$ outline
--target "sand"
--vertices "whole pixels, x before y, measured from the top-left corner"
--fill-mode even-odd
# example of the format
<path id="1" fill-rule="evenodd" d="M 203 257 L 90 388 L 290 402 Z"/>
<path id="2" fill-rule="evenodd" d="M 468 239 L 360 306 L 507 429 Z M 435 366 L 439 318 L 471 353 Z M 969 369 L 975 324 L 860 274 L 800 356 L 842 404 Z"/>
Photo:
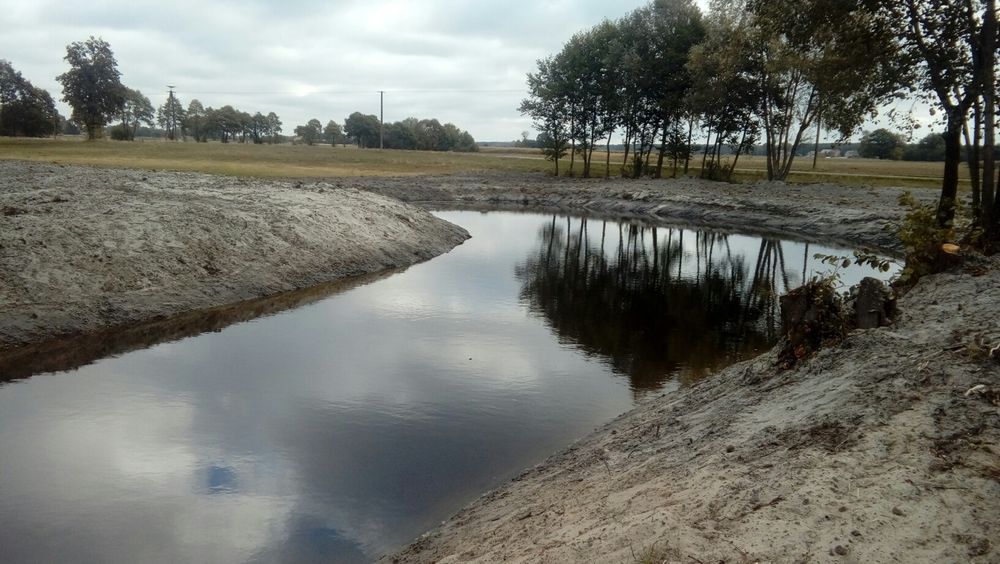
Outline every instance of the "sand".
<path id="1" fill-rule="evenodd" d="M 385 562 L 1000 562 L 1000 363 L 988 357 L 989 347 L 1000 343 L 1000 264 L 983 259 L 958 271 L 925 278 L 900 300 L 901 316 L 889 327 L 855 332 L 791 370 L 778 369 L 774 351 L 732 367 L 691 387 L 651 399 L 480 499 Z M 219 326 L 314 299 L 326 290 L 291 293 L 288 298 L 227 308 L 223 306 L 407 265 L 447 251 L 468 237 L 463 230 L 435 218 L 422 209 L 449 208 L 555 210 L 701 226 L 865 247 L 898 256 L 902 249 L 894 234 L 902 216 L 897 189 L 772 183 L 729 185 L 695 180 L 572 180 L 488 173 L 442 177 L 277 181 L 246 180 L 196 174 L 113 170 L 0 161 L 0 356 L 21 350 L 34 357 L 54 337 L 99 340 L 96 350 L 127 351 L 161 335 L 186 335 L 206 307 Z M 61 340 L 49 362 L 75 364 L 92 361 L 74 339 Z M 934 191 L 914 190 L 919 199 L 932 200 Z"/>
<path id="2" fill-rule="evenodd" d="M 344 278 L 410 265 L 450 250 L 468 237 L 466 232 L 411 205 L 366 191 L 308 186 L 292 182 L 250 180 L 199 174 L 90 168 L 2 161 L 0 165 L 0 322 L 0 352 L 33 343 L 168 317 L 180 313 L 258 298 Z"/>

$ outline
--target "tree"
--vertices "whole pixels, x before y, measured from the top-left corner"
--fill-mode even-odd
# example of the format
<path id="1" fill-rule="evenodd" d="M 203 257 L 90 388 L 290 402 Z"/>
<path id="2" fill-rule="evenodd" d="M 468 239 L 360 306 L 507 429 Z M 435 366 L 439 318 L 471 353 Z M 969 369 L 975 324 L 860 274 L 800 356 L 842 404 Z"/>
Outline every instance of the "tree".
<path id="1" fill-rule="evenodd" d="M 62 119 L 56 110 L 54 101 L 49 93 L 43 89 L 35 87 L 5 60 L 0 60 L 0 135 L 39 137 L 58 134 Z"/>
<path id="2" fill-rule="evenodd" d="M 305 143 L 310 146 L 319 141 L 322 137 L 322 127 L 321 122 L 317 119 L 310 119 L 306 125 L 296 127 L 294 131 L 297 136 Z"/>
<path id="3" fill-rule="evenodd" d="M 536 139 L 536 146 L 540 148 L 545 158 L 555 163 L 555 175 L 559 176 L 559 160 L 565 156 L 569 149 L 568 141 L 565 137 L 561 138 L 554 138 L 549 132 L 541 132 Z"/>
<path id="4" fill-rule="evenodd" d="M 353 138 L 360 148 L 369 148 L 378 147 L 379 141 L 380 122 L 377 116 L 371 115 L 365 115 L 358 112 L 354 112 L 345 119 L 344 130 L 349 137 Z"/>
<path id="5" fill-rule="evenodd" d="M 121 113 L 122 125 L 121 123 L 122 140 L 126 140 L 133 141 L 140 125 L 144 123 L 150 126 L 154 124 L 155 113 L 152 104 L 148 98 L 143 95 L 140 91 L 126 88 L 124 102 Z"/>
<path id="6" fill-rule="evenodd" d="M 282 123 L 278 116 L 273 112 L 270 112 L 266 117 L 269 142 L 271 144 L 280 142 L 280 134 L 282 130 Z"/>
<path id="7" fill-rule="evenodd" d="M 706 22 L 707 34 L 703 42 L 692 49 L 687 68 L 693 80 L 685 101 L 688 111 L 700 117 L 702 127 L 707 133 L 702 161 L 701 177 L 719 180 L 729 180 L 742 153 L 749 152 L 758 141 L 761 124 L 757 114 L 762 95 L 759 81 L 754 80 L 754 61 L 745 55 L 751 49 L 750 38 L 739 18 L 720 10 Z M 726 146 L 732 147 L 734 157 L 728 165 L 721 162 L 722 149 Z M 689 149 L 680 156 L 689 157 Z M 692 125 L 688 126 L 689 139 Z"/>
<path id="8" fill-rule="evenodd" d="M 208 130 L 205 126 L 206 116 L 206 111 L 201 102 L 194 98 L 189 104 L 186 113 L 184 127 L 194 138 L 196 142 L 207 142 L 207 134 Z"/>
<path id="9" fill-rule="evenodd" d="M 570 134 L 569 128 L 570 122 L 569 110 L 564 98 L 567 89 L 564 83 L 564 76 L 555 59 L 551 57 L 537 61 L 538 71 L 527 75 L 529 97 L 522 101 L 519 112 L 532 118 L 535 128 L 540 131 L 539 142 L 547 158 L 554 161 L 556 177 L 560 174 L 559 163 L 560 159 L 566 152 Z"/>
<path id="10" fill-rule="evenodd" d="M 324 140 L 334 146 L 339 142 L 343 142 L 344 137 L 343 132 L 339 124 L 332 120 L 330 120 L 325 127 L 323 132 L 324 134 Z"/>
<path id="11" fill-rule="evenodd" d="M 906 69 L 888 25 L 864 9 L 860 0 L 820 0 L 804 3 L 793 0 L 748 0 L 746 25 L 751 44 L 757 47 L 753 57 L 757 79 L 762 87 L 759 114 L 766 138 L 768 179 L 784 180 L 790 171 L 795 156 L 807 130 L 821 117 L 828 129 L 838 131 L 844 139 L 858 128 L 866 115 L 873 114 L 879 105 L 896 96 L 903 85 Z"/>
<path id="12" fill-rule="evenodd" d="M 945 153 L 944 138 L 941 133 L 930 133 L 922 139 L 915 145 L 910 145 L 905 148 L 903 154 L 903 160 L 912 161 L 944 161 Z"/>
<path id="13" fill-rule="evenodd" d="M 125 89 L 121 82 L 116 60 L 109 44 L 102 39 L 91 36 L 87 41 L 68 44 L 65 58 L 71 69 L 56 78 L 63 85 L 63 100 L 72 107 L 71 119 L 83 125 L 89 141 L 95 139 L 109 120 L 120 113 L 125 97 Z"/>
<path id="14" fill-rule="evenodd" d="M 972 154 L 970 174 L 973 178 L 973 204 L 977 221 L 994 237 L 1000 237 L 1000 214 L 993 209 L 996 202 L 993 153 L 995 144 L 997 17 L 995 0 L 903 0 L 892 2 L 869 0 L 869 8 L 883 20 L 902 46 L 903 54 L 915 72 L 913 83 L 922 93 L 930 95 L 944 114 L 945 128 L 943 135 L 945 153 L 941 192 L 936 215 L 940 227 L 951 227 L 954 219 L 962 151 L 962 135 L 967 126 L 969 110 L 974 111 Z M 982 147 L 983 166 L 981 183 L 978 169 L 981 131 L 986 139 Z"/>
<path id="15" fill-rule="evenodd" d="M 160 107 L 157 112 L 157 122 L 167 133 L 168 140 L 176 140 L 179 135 L 183 135 L 183 127 L 185 116 L 185 111 L 180 101 L 170 92 L 166 101 Z"/>
<path id="16" fill-rule="evenodd" d="M 859 152 L 860 156 L 867 158 L 871 158 L 897 160 L 901 159 L 903 155 L 904 140 L 901 136 L 883 128 L 870 132 L 866 132 L 860 141 Z"/>

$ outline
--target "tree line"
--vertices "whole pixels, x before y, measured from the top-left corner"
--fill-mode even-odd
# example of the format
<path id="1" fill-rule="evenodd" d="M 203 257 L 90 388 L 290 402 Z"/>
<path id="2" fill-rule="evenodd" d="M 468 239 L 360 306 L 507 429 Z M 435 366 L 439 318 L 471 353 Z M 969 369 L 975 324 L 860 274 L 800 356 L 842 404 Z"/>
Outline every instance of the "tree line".
<path id="1" fill-rule="evenodd" d="M 572 37 L 558 53 L 538 61 L 536 70 L 527 76 L 528 95 L 519 108 L 540 133 L 538 141 L 559 172 L 560 162 L 568 153 L 570 174 L 576 174 L 576 159 L 582 160 L 582 177 L 596 175 L 595 150 L 605 144 L 604 175 L 610 175 L 611 139 L 616 135 L 624 140 L 623 175 L 661 177 L 665 162 L 687 174 L 692 160 L 700 161 L 700 175 L 715 179 L 728 179 L 742 155 L 763 144 L 768 180 L 785 180 L 802 145 L 812 139 L 816 146 L 823 131 L 835 133 L 844 141 L 890 101 L 917 96 L 931 102 L 943 117 L 944 172 L 936 219 L 943 228 L 953 224 L 959 164 L 965 156 L 972 176 L 975 221 L 995 236 L 1000 235 L 1000 210 L 997 206 L 998 172 L 995 167 L 997 18 L 995 0 L 715 0 L 706 15 L 690 0 L 656 0 L 620 19 L 603 22 Z M 693 137 L 702 139 L 696 156 Z"/>
<path id="2" fill-rule="evenodd" d="M 0 59 L 0 135 L 7 136 L 43 137 L 55 135 L 60 129 L 64 120 L 56 109 L 54 100 L 46 90 L 36 87 L 13 68 L 10 62 Z"/>
<path id="3" fill-rule="evenodd" d="M 190 138 L 197 142 L 218 141 L 262 144 L 283 142 L 281 119 L 273 112 L 252 114 L 227 105 L 217 108 L 207 107 L 195 98 L 186 106 L 171 91 L 166 101 L 157 109 L 142 92 L 123 85 L 114 54 L 109 44 L 101 38 L 92 38 L 68 45 L 65 59 L 71 68 L 56 79 L 63 85 L 63 99 L 73 110 L 69 121 L 58 115 L 53 98 L 44 90 L 35 87 L 6 61 L 0 59 L 0 135 L 19 136 L 44 136 L 56 134 L 64 121 L 78 125 L 90 140 L 97 139 L 110 126 L 109 135 L 116 140 L 134 140 L 140 132 L 156 126 L 170 140 Z M 317 118 L 294 128 L 295 141 L 311 145 L 322 141 L 332 144 L 352 142 L 363 148 L 377 147 L 442 151 L 475 151 L 479 149 L 470 134 L 449 123 L 442 125 L 437 119 L 421 120 L 411 118 L 383 126 L 376 116 L 355 112 L 345 120 L 344 127 L 330 119 L 325 128 Z"/>
<path id="4" fill-rule="evenodd" d="M 296 127 L 295 132 L 297 140 L 308 145 L 312 145 L 322 142 L 333 145 L 352 143 L 363 149 L 384 147 L 388 149 L 468 152 L 478 151 L 478 145 L 470 134 L 449 123 L 442 125 L 437 119 L 423 119 L 409 118 L 382 126 L 378 116 L 354 112 L 345 119 L 343 126 L 331 119 L 324 127 L 319 119 L 312 119 L 307 124 Z"/>

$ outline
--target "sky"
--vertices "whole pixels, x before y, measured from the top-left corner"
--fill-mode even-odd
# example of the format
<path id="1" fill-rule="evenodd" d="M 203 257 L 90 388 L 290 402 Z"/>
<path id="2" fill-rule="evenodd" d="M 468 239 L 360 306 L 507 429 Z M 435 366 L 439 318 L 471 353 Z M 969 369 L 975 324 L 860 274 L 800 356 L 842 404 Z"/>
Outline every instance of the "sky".
<path id="1" fill-rule="evenodd" d="M 384 116 L 387 123 L 411 117 L 439 119 L 469 131 L 479 141 L 508 141 L 520 138 L 522 130 L 535 137 L 530 121 L 516 110 L 526 93 L 525 77 L 539 59 L 559 51 L 572 34 L 608 19 L 620 18 L 649 0 L 300 0 L 177 0 L 153 2 L 145 0 L 90 0 L 83 2 L 47 0 L 4 0 L 0 14 L 0 54 L 35 85 L 46 89 L 60 100 L 62 87 L 54 79 L 68 68 L 64 60 L 66 45 L 93 35 L 107 39 L 115 53 L 125 86 L 142 91 L 157 107 L 165 101 L 169 84 L 185 106 L 194 98 L 211 107 L 230 105 L 247 112 L 278 113 L 286 135 L 312 118 L 341 122 L 353 111 L 379 115 L 379 91 L 384 91 Z M 866 124 L 865 130 L 888 125 L 882 120 Z M 918 120 L 931 122 L 925 110 L 918 108 Z M 69 116 L 68 106 L 59 100 L 60 112 Z M 695 0 L 705 10 L 709 0 Z M 909 111 L 910 102 L 897 109 Z"/>
<path id="2" fill-rule="evenodd" d="M 205 106 L 231 105 L 245 112 L 275 112 L 282 118 L 285 134 L 312 118 L 341 122 L 354 111 L 379 115 L 379 90 L 385 91 L 385 119 L 390 122 L 410 117 L 439 119 L 469 131 L 479 141 L 514 140 L 531 125 L 516 109 L 526 93 L 525 75 L 535 69 L 535 60 L 557 52 L 573 33 L 624 15 L 648 0 L 293 0 L 283 2 L 267 0 L 177 0 L 154 2 L 142 0 L 90 0 L 83 2 L 44 0 L 4 0 L 0 16 L 0 58 L 6 59 L 30 81 L 61 99 L 61 88 L 54 78 L 66 70 L 65 45 L 95 35 L 111 43 L 125 85 L 143 92 L 158 107 L 167 97 L 167 85 L 173 85 L 184 106 L 197 97 Z M 60 101 L 60 111 L 68 116 L 68 107 Z"/>

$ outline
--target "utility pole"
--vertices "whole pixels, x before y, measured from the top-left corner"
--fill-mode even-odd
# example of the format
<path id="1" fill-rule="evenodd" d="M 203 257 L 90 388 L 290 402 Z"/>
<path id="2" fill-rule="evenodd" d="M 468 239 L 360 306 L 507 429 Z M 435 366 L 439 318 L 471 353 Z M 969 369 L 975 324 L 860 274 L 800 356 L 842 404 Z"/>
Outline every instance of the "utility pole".
<path id="1" fill-rule="evenodd" d="M 380 96 L 380 150 L 384 149 L 384 91 L 379 90 Z"/>

